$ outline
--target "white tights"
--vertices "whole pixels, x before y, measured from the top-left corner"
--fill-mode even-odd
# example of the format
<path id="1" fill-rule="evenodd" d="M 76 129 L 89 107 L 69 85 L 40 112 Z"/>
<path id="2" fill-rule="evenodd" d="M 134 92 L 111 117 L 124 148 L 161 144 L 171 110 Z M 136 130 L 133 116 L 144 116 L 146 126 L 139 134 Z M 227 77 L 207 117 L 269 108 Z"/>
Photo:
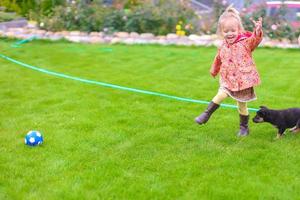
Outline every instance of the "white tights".
<path id="1" fill-rule="evenodd" d="M 217 94 L 212 100 L 214 103 L 219 104 L 225 99 L 229 96 L 224 90 L 219 90 Z M 249 113 L 247 108 L 247 104 L 248 103 L 244 102 L 237 101 L 238 111 L 241 115 L 245 115 L 245 116 L 249 115 Z"/>

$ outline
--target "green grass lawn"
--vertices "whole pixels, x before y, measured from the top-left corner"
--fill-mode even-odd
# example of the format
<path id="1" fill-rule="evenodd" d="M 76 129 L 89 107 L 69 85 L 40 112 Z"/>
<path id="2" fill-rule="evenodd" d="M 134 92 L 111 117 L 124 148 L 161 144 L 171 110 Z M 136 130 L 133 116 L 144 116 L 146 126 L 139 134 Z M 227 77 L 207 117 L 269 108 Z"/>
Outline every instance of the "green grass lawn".
<path id="1" fill-rule="evenodd" d="M 170 99 L 108 88 L 55 77 L 22 67 L 0 58 L 0 199 L 175 199 L 300 199 L 300 135 L 293 135 L 289 133 L 281 140 L 274 140 L 277 131 L 269 124 L 255 124 L 250 122 L 251 133 L 248 138 L 236 138 L 239 124 L 237 110 L 225 108 L 220 108 L 206 125 L 200 127 L 194 123 L 194 117 L 204 110 L 206 105 L 178 101 Z M 146 90 L 154 91 L 177 96 L 209 101 L 216 94 L 218 87 L 218 79 L 210 78 L 209 69 L 217 48 L 161 46 L 92 45 L 63 42 L 45 42 L 35 41 L 25 44 L 20 48 L 12 48 L 13 41 L 0 39 L 1 53 L 27 64 L 78 77 Z M 254 108 L 264 105 L 274 108 L 300 107 L 300 51 L 260 48 L 255 51 L 254 56 L 263 82 L 256 90 L 258 100 L 248 105 Z M 32 148 L 24 145 L 24 136 L 30 130 L 40 130 L 44 137 L 44 145 Z M 223 103 L 234 104 L 234 100 L 228 99 Z"/>

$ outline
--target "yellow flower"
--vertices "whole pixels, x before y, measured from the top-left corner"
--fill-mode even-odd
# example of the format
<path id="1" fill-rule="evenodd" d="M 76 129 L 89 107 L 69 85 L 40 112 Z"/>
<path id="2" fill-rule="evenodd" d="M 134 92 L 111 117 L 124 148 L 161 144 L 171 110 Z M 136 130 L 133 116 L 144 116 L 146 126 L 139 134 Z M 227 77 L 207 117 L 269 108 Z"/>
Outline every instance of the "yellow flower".
<path id="1" fill-rule="evenodd" d="M 179 20 L 179 24 L 182 24 L 184 22 L 180 21 Z"/>
<path id="2" fill-rule="evenodd" d="M 176 30 L 176 35 L 180 36 L 184 36 L 186 34 L 185 31 L 178 30 L 177 32 Z"/>
<path id="3" fill-rule="evenodd" d="M 176 25 L 176 30 L 181 30 L 181 25 Z"/>

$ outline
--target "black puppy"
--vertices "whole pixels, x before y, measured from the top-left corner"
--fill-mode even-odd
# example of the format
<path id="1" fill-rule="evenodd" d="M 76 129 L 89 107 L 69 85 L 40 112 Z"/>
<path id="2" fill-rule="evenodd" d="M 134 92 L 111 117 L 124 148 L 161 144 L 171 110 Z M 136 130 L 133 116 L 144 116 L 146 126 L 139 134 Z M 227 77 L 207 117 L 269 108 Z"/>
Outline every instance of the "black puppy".
<path id="1" fill-rule="evenodd" d="M 300 131 L 300 108 L 291 108 L 283 110 L 271 110 L 264 106 L 260 106 L 260 108 L 257 112 L 255 117 L 253 118 L 253 122 L 257 123 L 268 122 L 275 126 L 278 130 L 277 138 L 279 138 L 283 135 L 284 131 L 288 128 L 292 128 L 289 130 L 295 133 L 299 131 Z"/>

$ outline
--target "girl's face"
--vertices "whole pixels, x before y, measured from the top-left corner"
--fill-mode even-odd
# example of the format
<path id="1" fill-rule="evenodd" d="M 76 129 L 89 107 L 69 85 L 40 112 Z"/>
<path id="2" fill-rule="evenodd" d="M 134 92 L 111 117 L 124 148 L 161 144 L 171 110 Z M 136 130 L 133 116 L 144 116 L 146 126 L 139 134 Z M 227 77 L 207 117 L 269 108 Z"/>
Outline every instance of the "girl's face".
<path id="1" fill-rule="evenodd" d="M 239 25 L 238 21 L 234 18 L 227 18 L 227 19 L 223 21 L 222 26 L 222 34 L 224 38 L 228 44 L 233 44 L 236 40 L 240 31 Z"/>

